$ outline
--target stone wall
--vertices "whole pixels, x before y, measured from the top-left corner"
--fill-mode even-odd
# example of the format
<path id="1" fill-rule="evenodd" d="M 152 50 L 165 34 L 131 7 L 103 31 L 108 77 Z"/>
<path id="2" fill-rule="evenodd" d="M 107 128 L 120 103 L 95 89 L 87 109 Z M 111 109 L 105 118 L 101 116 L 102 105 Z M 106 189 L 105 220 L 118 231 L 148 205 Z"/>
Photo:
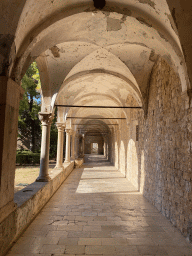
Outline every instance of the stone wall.
<path id="1" fill-rule="evenodd" d="M 138 143 L 136 140 L 136 127 L 138 124 L 138 110 L 136 109 L 126 109 L 125 108 L 124 113 L 125 114 L 120 117 L 127 117 L 127 121 L 123 120 L 120 122 L 119 131 L 120 135 L 119 146 L 118 151 L 119 149 L 119 169 L 126 177 L 129 181 L 131 181 L 135 188 L 139 190 L 139 162 L 138 147 Z M 135 100 L 130 94 L 127 99 L 126 104 L 129 106 L 138 106 L 138 104 Z"/>
<path id="2" fill-rule="evenodd" d="M 54 169 L 54 173 L 50 174 L 51 180 L 48 182 L 35 182 L 31 184 L 22 190 L 15 193 L 14 201 L 17 205 L 17 208 L 3 220 L 0 224 L 0 235 L 1 233 L 0 242 L 0 256 L 4 255 L 11 246 L 13 242 L 17 240 L 22 233 L 33 220 L 39 212 L 45 205 L 61 185 L 68 176 L 74 169 L 74 161 L 69 164 L 64 164 L 64 169 Z"/>
<path id="3" fill-rule="evenodd" d="M 128 144 L 127 147 L 127 176 L 128 180 L 130 180 L 135 187 L 135 188 L 139 190 L 139 165 L 138 146 L 138 142 L 136 139 L 136 127 L 138 123 L 138 110 L 131 110 L 130 116 L 129 133 L 129 138 L 127 144 Z M 132 105 L 137 106 L 136 102 Z"/>
<path id="4" fill-rule="evenodd" d="M 124 120 L 120 120 L 119 125 L 119 140 L 120 138 L 119 145 L 119 170 L 122 174 L 126 175 L 126 171 L 127 163 L 126 165 L 127 153 L 126 155 L 127 149 L 127 141 L 128 133 L 127 129 L 126 120 L 122 119 Z M 122 114 L 121 117 L 122 118 L 126 117 Z"/>
<path id="5" fill-rule="evenodd" d="M 0 222 L 10 214 L 15 208 L 15 203 L 13 202 L 14 194 L 14 182 L 15 172 L 16 150 L 17 133 L 18 121 L 19 105 L 20 99 L 24 91 L 23 91 L 22 87 L 9 78 L 0 75 L 0 116 L 1 120 L 0 129 Z M 0 235 L 0 245 L 1 243 L 1 237 Z"/>
<path id="6" fill-rule="evenodd" d="M 182 95 L 180 80 L 174 71 L 163 59 L 159 59 L 155 65 L 151 76 L 151 80 L 149 92 L 149 98 L 148 113 L 146 119 L 142 110 L 139 114 L 139 150 L 138 154 L 139 162 L 139 177 L 141 190 L 146 198 L 156 206 L 158 210 L 172 222 L 186 236 L 190 237 L 192 220 L 192 131 L 192 108 L 187 107 L 184 100 L 181 95 Z"/>

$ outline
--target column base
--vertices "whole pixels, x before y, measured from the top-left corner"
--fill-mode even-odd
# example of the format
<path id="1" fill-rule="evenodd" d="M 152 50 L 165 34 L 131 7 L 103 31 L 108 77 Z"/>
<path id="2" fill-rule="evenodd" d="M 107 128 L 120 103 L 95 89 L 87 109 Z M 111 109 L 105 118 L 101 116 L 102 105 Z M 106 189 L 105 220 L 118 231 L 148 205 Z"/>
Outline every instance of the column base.
<path id="1" fill-rule="evenodd" d="M 39 176 L 36 180 L 36 182 L 47 182 L 51 180 L 52 179 L 48 176 L 44 177 Z"/>
<path id="2" fill-rule="evenodd" d="M 70 161 L 64 161 L 64 165 L 66 163 L 67 164 L 72 162 Z"/>

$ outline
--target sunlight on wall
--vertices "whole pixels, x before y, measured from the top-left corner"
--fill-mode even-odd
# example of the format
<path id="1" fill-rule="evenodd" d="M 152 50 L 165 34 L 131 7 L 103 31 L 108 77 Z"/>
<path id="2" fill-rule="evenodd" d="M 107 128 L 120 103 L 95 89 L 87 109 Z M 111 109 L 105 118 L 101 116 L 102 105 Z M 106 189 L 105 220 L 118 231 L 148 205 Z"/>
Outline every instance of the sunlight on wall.
<path id="1" fill-rule="evenodd" d="M 124 142 L 125 141 L 121 140 L 120 149 L 120 169 L 121 173 L 125 175 L 125 170 L 126 172 L 125 167 L 125 149 Z"/>
<path id="2" fill-rule="evenodd" d="M 137 189 L 139 189 L 138 182 L 138 161 L 137 150 L 135 142 L 131 139 L 130 139 L 128 144 L 127 161 L 127 167 L 128 171 L 127 172 L 127 176 L 128 180 L 130 180 Z"/>
<path id="3" fill-rule="evenodd" d="M 117 135 L 116 138 L 114 145 L 115 143 L 115 167 L 118 168 L 118 146 Z"/>

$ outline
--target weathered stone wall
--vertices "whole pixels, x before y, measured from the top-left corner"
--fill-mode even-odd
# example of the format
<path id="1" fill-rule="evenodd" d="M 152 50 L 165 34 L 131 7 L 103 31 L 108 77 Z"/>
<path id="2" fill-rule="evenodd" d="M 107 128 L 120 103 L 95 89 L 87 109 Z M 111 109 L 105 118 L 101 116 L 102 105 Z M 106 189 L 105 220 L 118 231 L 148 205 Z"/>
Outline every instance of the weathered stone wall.
<path id="1" fill-rule="evenodd" d="M 15 209 L 15 205 L 13 201 L 14 195 L 14 185 L 15 169 L 16 151 L 16 147 L 18 120 L 19 106 L 20 98 L 23 94 L 23 90 L 21 86 L 14 82 L 14 81 L 3 76 L 0 76 L 0 116 L 1 120 L 0 131 L 0 223 L 5 218 Z M 0 235 L 0 245 L 2 238 Z"/>
<path id="2" fill-rule="evenodd" d="M 138 146 L 138 141 L 136 141 L 136 127 L 138 123 L 138 110 L 131 110 L 130 113 L 129 132 L 129 138 L 127 144 L 127 176 L 128 180 L 130 180 L 135 187 L 135 188 L 139 190 L 139 165 Z M 136 102 L 132 105 L 137 106 Z"/>
<path id="3" fill-rule="evenodd" d="M 50 173 L 51 180 L 48 182 L 42 183 L 44 182 L 35 182 L 31 184 L 23 190 L 19 191 L 15 194 L 14 200 L 17 205 L 17 208 L 3 220 L 0 224 L 0 235 L 1 233 L 0 242 L 0 256 L 5 255 L 5 254 L 12 244 L 22 233 L 27 227 L 39 212 L 45 205 L 69 175 L 73 171 L 74 167 L 74 161 L 69 164 L 64 164 L 64 169 L 55 169 L 51 175 Z M 23 195 L 23 191 L 27 191 L 24 193 Z"/>
<path id="4" fill-rule="evenodd" d="M 140 131 L 138 159 L 139 157 L 139 175 L 140 185 L 145 197 L 151 201 L 174 225 L 178 227 L 185 236 L 190 235 L 190 228 L 192 221 L 192 132 L 192 108 L 186 107 L 185 100 L 182 98 L 181 85 L 179 78 L 173 70 L 163 59 L 159 59 L 155 65 L 152 73 L 149 94 L 148 116 L 145 118 L 142 110 L 139 114 L 139 127 Z"/>
<path id="5" fill-rule="evenodd" d="M 126 122 L 125 120 L 121 120 L 120 122 L 119 129 L 120 134 L 119 139 L 120 137 L 119 148 L 119 165 L 120 163 L 119 170 L 120 170 L 122 174 L 126 175 L 126 161 L 127 155 L 126 157 L 127 153 L 126 155 L 127 149 L 127 136 L 128 134 Z M 123 114 L 121 117 L 124 118 Z"/>
<path id="6" fill-rule="evenodd" d="M 138 143 L 136 140 L 136 126 L 138 123 L 138 110 L 131 109 L 125 109 L 124 111 L 126 115 L 127 121 L 123 120 L 120 124 L 119 130 L 120 134 L 119 151 L 119 170 L 125 175 L 128 180 L 132 182 L 136 189 L 139 189 L 138 175 L 139 171 L 139 167 L 138 160 L 139 162 L 138 153 Z M 126 104 L 129 106 L 138 106 L 138 104 L 130 94 L 127 99 Z M 121 116 L 124 117 L 126 116 Z"/>

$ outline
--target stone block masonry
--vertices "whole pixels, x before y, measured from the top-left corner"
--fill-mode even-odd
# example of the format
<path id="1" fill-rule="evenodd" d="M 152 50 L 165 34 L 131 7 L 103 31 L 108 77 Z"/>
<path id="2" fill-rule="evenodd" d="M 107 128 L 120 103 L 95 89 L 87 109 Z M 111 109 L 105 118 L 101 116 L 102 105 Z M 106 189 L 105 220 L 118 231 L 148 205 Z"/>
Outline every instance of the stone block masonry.
<path id="1" fill-rule="evenodd" d="M 18 239 L 18 238 L 27 227 L 49 200 L 57 190 L 72 171 L 74 167 L 74 162 L 68 163 L 70 164 L 65 164 L 64 169 L 54 169 L 53 174 L 49 176 L 52 178 L 49 182 L 35 182 L 15 194 L 14 202 L 17 204 L 17 208 L 6 218 L 4 220 L 0 225 L 0 232 L 2 236 L 0 239 L 0 256 L 5 255 L 5 254 L 14 241 Z"/>
<path id="2" fill-rule="evenodd" d="M 182 97 L 181 86 L 181 82 L 174 70 L 164 60 L 160 58 L 153 68 L 151 79 L 149 94 L 149 102 L 147 119 L 141 111 L 139 114 L 139 125 L 140 129 L 139 150 L 139 158 L 144 157 L 144 172 L 141 178 L 144 182 L 141 186 L 145 197 L 156 206 L 159 211 L 165 216 L 186 236 L 191 240 L 192 206 L 192 108 L 186 107 L 186 101 Z"/>

